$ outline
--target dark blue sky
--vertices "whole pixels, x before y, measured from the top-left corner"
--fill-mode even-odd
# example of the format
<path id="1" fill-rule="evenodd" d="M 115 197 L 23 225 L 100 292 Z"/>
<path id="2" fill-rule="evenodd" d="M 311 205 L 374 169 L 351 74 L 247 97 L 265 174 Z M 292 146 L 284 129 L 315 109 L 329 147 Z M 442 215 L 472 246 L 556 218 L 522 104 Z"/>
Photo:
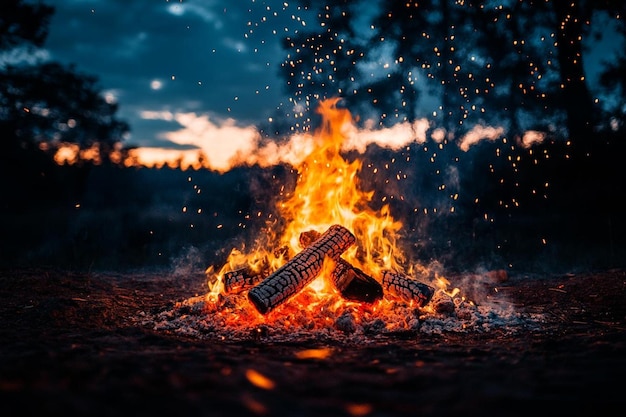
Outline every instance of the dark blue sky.
<path id="1" fill-rule="evenodd" d="M 234 127 L 251 127 L 267 119 L 278 106 L 288 110 L 290 105 L 284 89 L 285 81 L 278 76 L 280 65 L 287 55 L 280 45 L 282 39 L 307 25 L 315 25 L 315 18 L 290 1 L 224 0 L 47 0 L 55 9 L 46 46 L 49 59 L 75 65 L 78 70 L 98 77 L 100 86 L 107 97 L 119 103 L 119 117 L 131 124 L 131 136 L 126 144 L 143 147 L 190 148 L 198 147 L 194 140 L 206 140 L 206 132 L 227 141 L 227 135 L 217 135 L 225 125 L 228 135 L 238 134 Z M 585 62 L 590 68 L 611 57 L 610 47 L 618 47 L 622 43 L 606 36 L 601 41 L 595 40 Z M 590 73 L 590 81 L 593 85 L 594 74 Z M 243 136 L 252 134 L 246 129 Z"/>
<path id="2" fill-rule="evenodd" d="M 178 0 L 51 0 L 55 9 L 46 46 L 52 60 L 75 64 L 78 70 L 97 76 L 102 90 L 119 104 L 119 116 L 131 124 L 131 137 L 128 142 L 140 146 L 172 146 L 160 135 L 165 131 L 177 130 L 180 126 L 168 116 L 180 113 L 193 113 L 206 116 L 219 126 L 228 118 L 236 120 L 236 125 L 251 125 L 267 118 L 275 107 L 286 104 L 282 82 L 277 76 L 284 54 L 280 48 L 280 39 L 303 24 L 296 15 L 301 15 L 297 8 L 281 1 L 258 2 L 252 1 L 191 0 L 182 2 Z"/>

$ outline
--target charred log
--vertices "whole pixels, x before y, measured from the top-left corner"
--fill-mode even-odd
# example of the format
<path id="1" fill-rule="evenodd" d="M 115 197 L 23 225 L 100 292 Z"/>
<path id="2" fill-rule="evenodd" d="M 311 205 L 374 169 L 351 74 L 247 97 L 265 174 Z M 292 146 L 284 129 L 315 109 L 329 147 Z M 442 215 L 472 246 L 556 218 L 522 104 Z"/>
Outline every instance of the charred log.
<path id="1" fill-rule="evenodd" d="M 434 288 L 428 285 L 403 275 L 390 271 L 384 271 L 382 278 L 382 286 L 384 290 L 406 301 L 413 301 L 420 307 L 424 306 L 432 299 L 434 292 Z"/>
<path id="2" fill-rule="evenodd" d="M 345 250 L 355 243 L 355 237 L 349 230 L 340 225 L 333 225 L 316 240 L 268 277 L 250 290 L 247 296 L 260 313 L 265 314 L 296 294 L 313 281 L 321 271 L 326 256 L 336 261 Z"/>
<path id="3" fill-rule="evenodd" d="M 331 273 L 331 279 L 335 287 L 343 297 L 350 300 L 371 303 L 383 297 L 383 292 L 382 287 L 379 282 L 358 268 L 341 258 L 339 258 L 335 267 Z M 319 238 L 320 234 L 314 230 L 310 230 L 300 234 L 299 241 L 301 247 L 306 248 L 314 241 Z"/>
<path id="4" fill-rule="evenodd" d="M 344 260 L 340 258 L 337 262 L 336 266 L 331 273 L 331 277 L 334 284 L 344 298 L 355 301 L 366 302 L 371 303 L 383 297 L 383 289 L 380 283 L 373 278 Z"/>
<path id="5" fill-rule="evenodd" d="M 239 293 L 256 285 L 262 281 L 270 275 L 270 270 L 268 265 L 263 265 L 262 269 L 258 271 L 249 266 L 232 271 L 226 272 L 223 277 L 224 293 Z"/>
<path id="6" fill-rule="evenodd" d="M 232 271 L 226 272 L 223 277 L 224 293 L 239 293 L 249 289 L 261 282 L 271 274 L 272 269 L 266 256 L 260 267 L 254 267 L 249 265 Z M 287 259 L 289 251 L 287 246 L 284 246 L 274 251 L 274 256 Z"/>

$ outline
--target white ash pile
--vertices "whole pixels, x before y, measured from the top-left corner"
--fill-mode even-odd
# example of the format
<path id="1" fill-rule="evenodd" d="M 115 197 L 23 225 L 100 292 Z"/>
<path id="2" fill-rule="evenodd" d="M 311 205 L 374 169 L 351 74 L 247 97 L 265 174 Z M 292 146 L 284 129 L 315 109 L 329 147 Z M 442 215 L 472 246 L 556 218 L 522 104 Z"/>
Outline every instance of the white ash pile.
<path id="1" fill-rule="evenodd" d="M 348 340 L 373 341 L 378 337 L 401 332 L 414 333 L 417 339 L 422 334 L 471 333 L 484 333 L 498 330 L 507 334 L 539 329 L 544 320 L 541 315 L 517 311 L 516 307 L 495 290 L 476 303 L 458 295 L 451 295 L 442 290 L 436 290 L 428 304 L 420 307 L 399 297 L 387 293 L 383 299 L 370 303 L 347 302 L 338 295 L 317 299 L 306 288 L 301 294 L 268 316 L 260 315 L 250 304 L 245 293 L 222 295 L 215 301 L 208 300 L 206 296 L 193 297 L 177 303 L 171 308 L 152 314 L 143 312 L 135 319 L 138 324 L 166 333 L 205 339 L 238 341 L 247 340 L 270 339 L 274 341 L 333 340 L 337 341 Z M 500 282 L 492 278 L 498 275 L 482 273 L 462 276 L 466 284 L 471 282 L 477 294 L 476 288 L 483 288 Z M 308 303 L 311 308 L 301 308 Z"/>

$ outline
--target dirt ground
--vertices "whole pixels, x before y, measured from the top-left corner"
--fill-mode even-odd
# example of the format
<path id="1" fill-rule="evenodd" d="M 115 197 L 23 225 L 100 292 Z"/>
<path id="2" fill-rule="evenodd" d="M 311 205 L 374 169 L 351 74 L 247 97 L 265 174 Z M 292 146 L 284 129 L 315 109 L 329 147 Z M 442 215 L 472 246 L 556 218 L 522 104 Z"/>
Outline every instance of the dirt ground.
<path id="1" fill-rule="evenodd" d="M 472 416 L 525 416 L 554 411 L 559 415 L 613 415 L 626 406 L 623 390 L 626 367 L 626 270 L 613 270 L 585 274 L 542 277 L 511 277 L 499 286 L 520 310 L 544 314 L 547 320 L 540 328 L 511 335 L 501 331 L 420 335 L 405 333 L 387 335 L 365 345 L 354 342 L 331 343 L 312 340 L 284 343 L 268 340 L 230 341 L 209 341 L 163 333 L 137 324 L 133 318 L 140 312 L 156 311 L 183 299 L 205 292 L 203 274 L 181 277 L 158 272 L 88 273 L 50 269 L 0 270 L 0 402 L 3 416 L 65 415 L 116 416 L 194 415 L 211 416 L 243 415 L 292 416 Z M 333 353 L 324 358 L 297 356 L 295 352 L 315 348 Z"/>

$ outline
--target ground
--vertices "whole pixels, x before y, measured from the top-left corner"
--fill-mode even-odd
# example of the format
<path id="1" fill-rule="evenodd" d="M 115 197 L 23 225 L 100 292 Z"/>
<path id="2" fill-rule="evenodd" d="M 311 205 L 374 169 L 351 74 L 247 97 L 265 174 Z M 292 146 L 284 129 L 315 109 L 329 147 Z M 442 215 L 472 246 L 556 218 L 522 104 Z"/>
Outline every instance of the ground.
<path id="1" fill-rule="evenodd" d="M 167 333 L 140 324 L 136 319 L 140 312 L 155 312 L 206 291 L 204 274 L 174 275 L 158 271 L 106 272 L 81 272 L 52 269 L 0 270 L 0 401 L 4 416 L 65 415 L 117 416 L 122 415 L 148 416 L 163 415 L 414 416 L 482 415 L 519 416 L 555 410 L 559 415 L 599 415 L 626 407 L 622 386 L 626 364 L 626 270 L 613 270 L 554 276 L 513 276 L 497 286 L 520 311 L 542 314 L 546 319 L 540 327 L 511 334 L 497 329 L 490 332 L 454 332 L 439 334 L 402 332 L 383 335 L 366 344 L 348 339 L 334 342 L 305 339 L 298 342 L 278 342 L 267 338 L 234 341 L 204 340 Z M 307 357 L 295 353 L 318 348 L 326 357 Z"/>

